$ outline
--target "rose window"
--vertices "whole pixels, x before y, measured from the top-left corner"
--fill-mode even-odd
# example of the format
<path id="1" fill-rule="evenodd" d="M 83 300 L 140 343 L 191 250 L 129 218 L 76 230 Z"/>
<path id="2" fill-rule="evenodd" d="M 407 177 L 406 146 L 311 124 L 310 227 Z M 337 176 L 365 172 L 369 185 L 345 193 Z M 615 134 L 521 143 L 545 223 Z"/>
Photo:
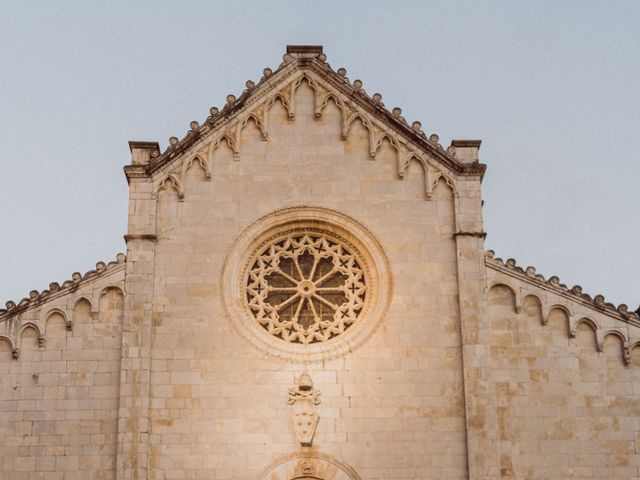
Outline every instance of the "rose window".
<path id="1" fill-rule="evenodd" d="M 366 295 L 366 275 L 361 262 L 356 255 L 355 249 L 327 233 L 319 231 L 307 230 L 277 237 L 259 249 L 258 253 L 250 260 L 244 283 L 248 307 L 254 320 L 267 332 L 275 337 L 290 343 L 309 344 L 324 342 L 340 335 L 357 322 L 364 308 Z"/>

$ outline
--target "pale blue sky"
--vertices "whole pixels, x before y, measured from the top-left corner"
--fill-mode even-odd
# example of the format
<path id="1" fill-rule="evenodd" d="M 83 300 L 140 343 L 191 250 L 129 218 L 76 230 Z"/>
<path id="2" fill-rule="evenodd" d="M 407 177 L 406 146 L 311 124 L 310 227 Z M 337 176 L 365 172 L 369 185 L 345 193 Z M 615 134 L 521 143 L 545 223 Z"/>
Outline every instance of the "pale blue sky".
<path id="1" fill-rule="evenodd" d="M 486 246 L 504 258 L 515 257 L 522 266 L 533 265 L 546 276 L 557 275 L 568 285 L 581 284 L 585 292 L 636 308 L 640 302 L 640 157 L 640 1 L 464 2 L 328 1 L 215 2 L 18 2 L 2 0 L 0 22 L 0 163 L 1 167 L 0 304 L 70 278 L 73 271 L 85 271 L 125 250 L 127 186 L 121 167 L 129 161 L 128 140 L 158 140 L 164 148 L 170 135 L 183 136 L 191 120 L 204 121 L 211 105 L 221 106 L 227 93 L 240 94 L 247 79 L 259 80 L 264 66 L 277 67 L 288 43 L 323 44 L 332 67 L 346 66 L 350 79 L 361 78 L 368 93 L 381 92 L 388 107 L 400 106 L 407 121 L 420 120 L 426 133 L 438 133 L 444 146 L 453 138 L 482 138 L 481 161 L 489 165 L 484 183 Z"/>

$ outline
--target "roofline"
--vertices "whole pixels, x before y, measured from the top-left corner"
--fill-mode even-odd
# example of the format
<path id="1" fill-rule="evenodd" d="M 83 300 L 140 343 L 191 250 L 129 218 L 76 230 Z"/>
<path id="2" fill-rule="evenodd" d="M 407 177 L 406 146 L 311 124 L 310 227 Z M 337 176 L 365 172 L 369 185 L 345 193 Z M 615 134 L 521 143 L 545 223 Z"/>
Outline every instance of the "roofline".
<path id="1" fill-rule="evenodd" d="M 547 279 L 542 275 L 536 273 L 536 269 L 530 266 L 525 269 L 517 265 L 515 259 L 509 259 L 504 261 L 500 258 L 495 258 L 495 252 L 489 249 L 485 254 L 485 265 L 490 268 L 530 284 L 551 292 L 587 307 L 600 313 L 640 328 L 640 316 L 637 312 L 629 311 L 627 305 L 621 304 L 617 306 L 605 301 L 604 296 L 600 295 L 592 297 L 588 294 L 582 292 L 582 287 L 577 285 L 569 289 L 566 285 L 562 284 L 557 276 L 552 276 Z"/>
<path id="2" fill-rule="evenodd" d="M 280 83 L 286 74 L 296 69 L 312 71 L 366 111 L 377 118 L 399 134 L 403 136 L 451 171 L 459 175 L 480 176 L 481 181 L 486 170 L 486 165 L 482 163 L 462 163 L 435 141 L 426 138 L 424 133 L 409 126 L 404 118 L 389 111 L 382 102 L 371 97 L 361 88 L 350 84 L 347 78 L 334 71 L 324 60 L 325 56 L 317 46 L 289 46 L 296 54 L 308 49 L 310 55 L 285 54 L 285 60 L 273 73 L 269 68 L 264 69 L 265 74 L 256 85 L 251 81 L 247 81 L 247 87 L 237 100 L 232 94 L 227 97 L 227 104 L 219 112 L 217 108 L 211 108 L 211 114 L 202 125 L 192 121 L 193 127 L 184 138 L 171 145 L 144 168 L 144 175 L 150 175 L 161 169 L 171 161 L 182 154 L 204 137 L 228 123 L 256 94 L 269 86 Z M 471 142 L 478 145 L 480 141 L 476 140 L 465 141 L 457 139 L 457 142 Z M 154 142 L 135 142 L 140 143 L 158 145 Z"/>
<path id="3" fill-rule="evenodd" d="M 108 274 L 114 273 L 124 269 L 126 260 L 126 254 L 120 253 L 116 255 L 116 260 L 108 263 L 98 262 L 95 270 L 89 270 L 83 275 L 78 272 L 72 273 L 72 279 L 66 281 L 61 285 L 56 282 L 51 283 L 48 290 L 39 291 L 33 289 L 28 296 L 24 298 L 17 303 L 11 300 L 7 301 L 5 309 L 0 309 L 0 322 L 5 321 L 24 311 L 37 307 L 54 299 L 58 298 L 74 291 L 81 286 L 94 281 Z"/>

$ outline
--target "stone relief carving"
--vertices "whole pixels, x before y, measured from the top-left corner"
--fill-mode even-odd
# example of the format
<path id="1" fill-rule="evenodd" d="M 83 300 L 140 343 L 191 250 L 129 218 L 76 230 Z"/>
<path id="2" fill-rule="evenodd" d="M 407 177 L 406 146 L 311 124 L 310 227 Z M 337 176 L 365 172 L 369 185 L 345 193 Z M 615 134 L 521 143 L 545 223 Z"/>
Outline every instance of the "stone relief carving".
<path id="1" fill-rule="evenodd" d="M 591 296 L 583 292 L 581 286 L 577 285 L 570 288 L 560 282 L 556 275 L 547 279 L 532 266 L 524 268 L 517 265 L 514 259 L 503 260 L 495 257 L 495 253 L 490 250 L 485 253 L 485 265 L 489 268 L 505 274 L 507 278 L 496 278 L 489 282 L 487 293 L 496 287 L 506 287 L 512 295 L 516 314 L 522 313 L 524 298 L 535 298 L 541 309 L 541 325 L 548 325 L 550 315 L 555 309 L 564 312 L 568 321 L 568 336 L 574 339 L 579 325 L 586 324 L 594 331 L 596 338 L 596 349 L 600 352 L 604 352 L 604 341 L 607 336 L 613 335 L 619 338 L 622 350 L 622 360 L 625 366 L 631 366 L 631 352 L 640 346 L 640 338 L 637 333 L 640 322 L 638 314 L 629 310 L 626 304 L 616 306 L 605 301 L 602 295 Z M 522 286 L 516 286 L 516 282 L 508 279 L 512 277 L 522 282 Z M 585 307 L 593 313 L 584 312 Z"/>
<path id="2" fill-rule="evenodd" d="M 380 244 L 366 228 L 351 218 L 337 211 L 315 207 L 294 207 L 277 211 L 258 219 L 239 233 L 226 256 L 220 282 L 223 302 L 233 326 L 255 346 L 268 353 L 284 358 L 305 362 L 318 361 L 349 352 L 367 339 L 380 322 L 388 306 L 392 285 L 388 260 Z"/>
<path id="3" fill-rule="evenodd" d="M 0 342 L 7 345 L 13 359 L 19 359 L 24 335 L 30 330 L 34 331 L 38 347 L 42 349 L 46 348 L 46 325 L 50 317 L 57 315 L 63 319 L 66 331 L 72 331 L 73 321 L 70 315 L 76 303 L 82 298 L 91 305 L 85 289 L 90 287 L 93 282 L 102 280 L 111 285 L 110 276 L 119 274 L 124 275 L 126 256 L 122 253 L 117 255 L 116 260 L 106 263 L 101 261 L 96 263 L 96 268 L 85 273 L 74 272 L 69 279 L 60 284 L 52 281 L 48 289 L 40 291 L 32 290 L 29 295 L 18 302 L 10 300 L 6 302 L 6 308 L 0 308 Z M 119 289 L 121 283 L 112 285 Z M 109 287 L 101 287 L 101 291 Z"/>
<path id="4" fill-rule="evenodd" d="M 15 315 L 35 306 L 41 305 L 47 301 L 78 289 L 81 285 L 106 273 L 111 273 L 116 269 L 123 269 L 126 258 L 124 253 L 117 253 L 116 260 L 106 263 L 101 261 L 96 263 L 96 270 L 88 270 L 84 275 L 78 272 L 72 273 L 72 279 L 64 281 L 61 286 L 58 282 L 53 282 L 49 285 L 49 289 L 40 291 L 32 290 L 29 295 L 18 302 L 8 300 L 4 309 L 0 308 L 0 321 Z"/>
<path id="5" fill-rule="evenodd" d="M 292 418 L 294 431 L 297 439 L 301 446 L 307 447 L 312 445 L 314 435 L 319 419 L 315 406 L 320 404 L 320 392 L 314 389 L 312 380 L 310 376 L 307 372 L 303 372 L 296 381 L 296 386 L 289 390 L 288 404 L 294 406 Z"/>
<path id="6" fill-rule="evenodd" d="M 485 262 L 487 266 L 500 270 L 512 272 L 517 274 L 518 278 L 524 279 L 531 283 L 539 285 L 552 290 L 562 295 L 570 297 L 581 303 L 585 303 L 596 310 L 615 316 L 624 321 L 640 327 L 640 313 L 629 311 L 627 304 L 621 304 L 616 307 L 613 303 L 605 302 L 604 296 L 599 294 L 592 297 L 588 294 L 583 292 L 582 288 L 579 284 L 568 289 L 567 285 L 562 284 L 557 276 L 552 276 L 547 279 L 542 275 L 536 272 L 535 267 L 529 266 L 525 268 L 518 266 L 516 260 L 511 258 L 506 260 L 496 257 L 494 250 L 488 250 L 485 254 Z"/>
<path id="7" fill-rule="evenodd" d="M 363 310 L 366 299 L 366 273 L 353 248 L 329 233 L 310 229 L 288 233 L 271 240 L 261 247 L 257 255 L 251 259 L 246 279 L 246 295 L 248 307 L 257 322 L 270 334 L 283 341 L 304 344 L 324 342 L 340 335 L 354 324 Z"/>
<path id="8" fill-rule="evenodd" d="M 370 157 L 374 160 L 386 140 L 396 152 L 398 177 L 405 178 L 411 161 L 416 161 L 422 166 L 425 177 L 425 199 L 431 198 L 433 189 L 439 178 L 443 178 L 453 191 L 457 193 L 456 173 L 465 172 L 480 174 L 485 166 L 477 163 L 465 165 L 459 161 L 454 145 L 444 149 L 437 134 L 425 135 L 420 122 L 408 123 L 397 107 L 389 111 L 382 102 L 380 94 L 368 95 L 362 87 L 362 81 L 356 80 L 351 84 L 346 76 L 346 70 L 340 69 L 335 73 L 322 59 L 324 54 L 313 57 L 305 58 L 305 62 L 299 63 L 300 59 L 289 56 L 275 72 L 266 67 L 260 82 L 247 81 L 247 87 L 240 97 L 231 94 L 227 96 L 227 102 L 221 110 L 215 107 L 210 108 L 211 114 L 203 125 L 193 120 L 186 136 L 180 140 L 176 137 L 171 137 L 168 149 L 159 156 L 154 157 L 148 168 L 148 173 L 163 172 L 156 183 L 156 191 L 171 186 L 178 191 L 180 198 L 184 195 L 179 165 L 173 170 L 169 167 L 174 159 L 183 156 L 188 163 L 194 154 L 198 154 L 207 178 L 211 176 L 213 154 L 222 141 L 226 141 L 233 152 L 234 160 L 240 160 L 240 133 L 249 123 L 253 123 L 259 130 L 263 140 L 269 139 L 268 114 L 276 100 L 280 100 L 287 112 L 288 118 L 293 121 L 296 116 L 296 90 L 305 81 L 314 92 L 314 117 L 319 120 L 331 99 L 341 113 L 341 138 L 346 141 L 354 121 L 359 120 L 368 132 Z M 207 150 L 206 164 L 202 163 L 202 150 Z"/>

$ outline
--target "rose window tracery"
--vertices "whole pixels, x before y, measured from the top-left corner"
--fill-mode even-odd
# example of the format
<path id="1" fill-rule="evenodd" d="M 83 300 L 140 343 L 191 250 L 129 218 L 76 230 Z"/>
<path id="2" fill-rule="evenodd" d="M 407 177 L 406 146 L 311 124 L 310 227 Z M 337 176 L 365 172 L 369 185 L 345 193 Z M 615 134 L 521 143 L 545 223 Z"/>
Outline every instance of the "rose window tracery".
<path id="1" fill-rule="evenodd" d="M 324 342 L 340 335 L 357 322 L 364 308 L 367 292 L 366 273 L 353 247 L 325 232 L 306 230 L 282 235 L 266 243 L 250 261 L 244 284 L 247 304 L 253 318 L 262 328 L 275 337 L 290 343 L 309 344 Z"/>

